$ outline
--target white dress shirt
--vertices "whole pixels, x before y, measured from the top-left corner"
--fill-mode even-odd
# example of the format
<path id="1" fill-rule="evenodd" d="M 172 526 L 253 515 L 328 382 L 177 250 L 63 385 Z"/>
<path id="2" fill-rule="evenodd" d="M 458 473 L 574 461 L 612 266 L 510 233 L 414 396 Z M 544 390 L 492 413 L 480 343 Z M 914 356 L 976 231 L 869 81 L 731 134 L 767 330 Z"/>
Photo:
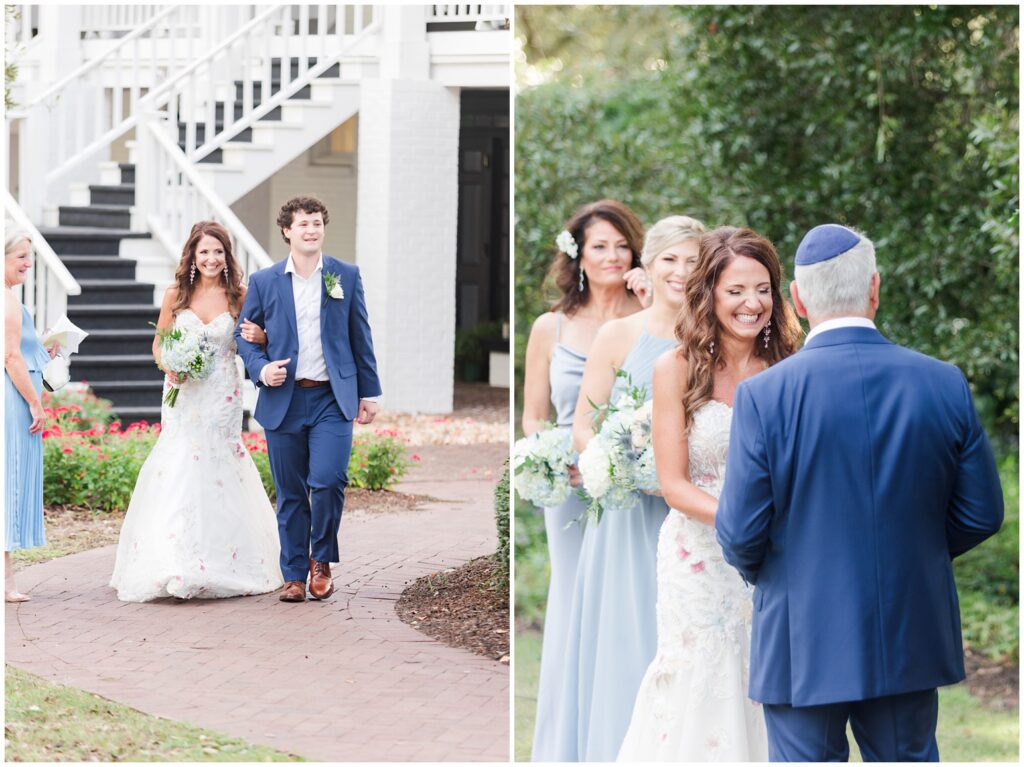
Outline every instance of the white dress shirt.
<path id="1" fill-rule="evenodd" d="M 290 273 L 296 317 L 296 326 L 298 334 L 298 357 L 296 363 L 295 378 L 325 381 L 329 378 L 321 340 L 320 313 L 321 309 L 323 260 L 321 253 L 314 271 L 305 279 L 297 272 L 292 255 L 289 254 L 285 269 L 286 273 Z M 268 365 L 264 367 L 260 374 L 260 380 L 266 385 L 265 374 Z"/>
<path id="2" fill-rule="evenodd" d="M 804 341 L 805 346 L 813 337 L 821 333 L 836 329 L 850 327 L 858 327 L 876 329 L 876 325 L 872 320 L 865 317 L 852 316 L 848 317 L 833 318 L 823 321 L 810 330 Z"/>
<path id="3" fill-rule="evenodd" d="M 285 272 L 292 275 L 291 279 L 299 344 L 295 378 L 322 381 L 327 381 L 329 377 L 322 344 L 320 319 L 322 292 L 323 258 L 321 254 L 313 271 L 308 278 L 303 278 L 296 270 L 291 252 L 286 263 Z M 269 363 L 260 372 L 260 381 L 267 386 L 265 375 Z M 377 403 L 380 397 L 361 398 Z"/>

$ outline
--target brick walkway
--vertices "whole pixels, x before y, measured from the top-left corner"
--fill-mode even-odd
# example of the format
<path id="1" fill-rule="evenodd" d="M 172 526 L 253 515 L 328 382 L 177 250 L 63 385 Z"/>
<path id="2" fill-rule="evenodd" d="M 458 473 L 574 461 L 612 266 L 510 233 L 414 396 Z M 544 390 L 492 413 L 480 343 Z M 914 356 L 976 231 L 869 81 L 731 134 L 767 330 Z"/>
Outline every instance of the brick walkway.
<path id="1" fill-rule="evenodd" d="M 6 662 L 47 679 L 83 689 L 151 714 L 188 722 L 318 761 L 507 761 L 509 757 L 509 666 L 434 641 L 398 620 L 393 607 L 407 582 L 496 550 L 492 493 L 508 448 L 502 444 L 419 448 L 423 460 L 396 489 L 446 500 L 415 511 L 370 514 L 347 508 L 340 535 L 342 563 L 334 569 L 337 593 L 327 602 L 280 603 L 275 594 L 222 600 L 160 601 L 144 604 L 119 603 L 107 585 L 113 565 L 115 547 L 96 549 L 27 568 L 18 575 L 19 586 L 32 594 L 32 602 L 6 606 Z"/>

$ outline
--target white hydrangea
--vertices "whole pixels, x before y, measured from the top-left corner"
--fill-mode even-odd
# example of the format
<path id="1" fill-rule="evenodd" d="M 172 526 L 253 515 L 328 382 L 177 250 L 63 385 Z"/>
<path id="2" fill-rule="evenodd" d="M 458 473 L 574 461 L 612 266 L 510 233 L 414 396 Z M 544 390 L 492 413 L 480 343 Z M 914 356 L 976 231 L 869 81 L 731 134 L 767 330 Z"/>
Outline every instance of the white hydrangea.
<path id="1" fill-rule="evenodd" d="M 598 434 L 591 439 L 579 457 L 578 466 L 586 492 L 594 501 L 600 501 L 608 492 L 611 488 L 611 454 L 603 438 Z"/>
<path id="2" fill-rule="evenodd" d="M 630 385 L 610 406 L 602 408 L 604 418 L 599 429 L 580 457 L 579 465 L 585 488 L 592 501 L 588 510 L 592 518 L 599 520 L 605 507 L 630 507 L 636 503 L 640 492 L 658 490 L 651 434 L 652 402 L 646 398 L 646 389 Z"/>
<path id="3" fill-rule="evenodd" d="M 571 432 L 566 428 L 545 428 L 530 436 L 517 441 L 514 448 L 513 465 L 515 478 L 514 483 L 516 491 L 522 499 L 539 506 L 552 507 L 563 503 L 571 492 L 568 473 L 569 466 L 574 462 L 575 457 L 571 444 Z"/>

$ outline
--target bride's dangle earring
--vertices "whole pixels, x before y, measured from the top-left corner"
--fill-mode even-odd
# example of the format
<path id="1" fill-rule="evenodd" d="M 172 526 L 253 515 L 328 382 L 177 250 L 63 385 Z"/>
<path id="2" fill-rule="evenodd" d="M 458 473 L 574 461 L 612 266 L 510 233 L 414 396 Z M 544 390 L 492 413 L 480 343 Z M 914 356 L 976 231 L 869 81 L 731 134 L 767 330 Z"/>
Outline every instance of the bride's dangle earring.
<path id="1" fill-rule="evenodd" d="M 709 345 L 708 349 L 709 353 L 712 357 L 714 356 L 715 346 L 714 340 L 712 339 Z"/>
<path id="2" fill-rule="evenodd" d="M 223 271 L 223 273 L 225 278 L 225 282 L 229 284 L 229 269 L 227 264 L 226 262 Z"/>
<path id="3" fill-rule="evenodd" d="M 194 284 L 195 277 L 196 271 L 196 266 L 195 261 L 193 261 L 190 268 L 190 284 Z"/>
<path id="4" fill-rule="evenodd" d="M 585 288 L 584 281 L 585 274 L 583 269 L 581 265 L 579 272 L 579 292 L 583 292 Z"/>
<path id="5" fill-rule="evenodd" d="M 771 319 L 770 317 L 764 329 L 764 348 L 767 349 L 769 345 L 769 342 L 771 330 Z"/>

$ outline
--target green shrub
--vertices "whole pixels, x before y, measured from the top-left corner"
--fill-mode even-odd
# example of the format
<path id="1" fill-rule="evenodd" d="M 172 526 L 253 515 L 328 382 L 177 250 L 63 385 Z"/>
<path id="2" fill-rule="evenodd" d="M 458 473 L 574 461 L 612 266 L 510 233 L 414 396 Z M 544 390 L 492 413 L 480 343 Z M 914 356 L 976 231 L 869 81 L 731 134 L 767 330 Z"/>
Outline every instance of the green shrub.
<path id="1" fill-rule="evenodd" d="M 358 436 L 353 439 L 348 475 L 350 487 L 378 490 L 387 489 L 404 476 L 411 464 L 405 444 L 398 438 L 398 432 L 393 430 L 378 430 L 374 436 Z"/>
<path id="2" fill-rule="evenodd" d="M 510 564 L 509 558 L 510 544 L 510 473 L 507 459 L 502 476 L 494 491 L 495 515 L 498 541 L 497 556 L 498 569 L 496 573 L 497 584 L 502 588 L 507 588 L 509 580 Z"/>
<path id="3" fill-rule="evenodd" d="M 579 204 L 604 197 L 619 198 L 634 208 L 647 225 L 670 213 L 695 215 L 711 226 L 747 225 L 771 238 L 790 277 L 794 252 L 804 231 L 830 220 L 860 228 L 876 242 L 882 282 L 879 328 L 892 340 L 958 365 L 967 374 L 988 431 L 1014 436 L 1018 430 L 1018 9 L 1013 6 L 715 6 L 659 8 L 666 49 L 651 63 L 640 56 L 613 61 L 600 80 L 574 76 L 579 66 L 567 60 L 565 77 L 519 91 L 515 110 L 516 332 L 523 337 L 546 304 L 542 283 L 564 221 Z M 573 12 L 577 27 L 568 31 L 545 23 L 543 8 L 523 6 L 520 15 L 539 14 L 520 34 L 542 36 L 545 46 L 525 49 L 528 64 L 557 77 L 565 49 L 613 47 L 617 33 L 604 8 Z"/>
<path id="4" fill-rule="evenodd" d="M 42 395 L 42 404 L 47 412 L 48 420 L 59 426 L 62 431 L 82 431 L 107 425 L 116 418 L 111 401 L 97 397 L 88 387 L 80 388 L 69 385 L 55 392 L 44 391 Z"/>
<path id="5" fill-rule="evenodd" d="M 160 424 L 135 423 L 122 430 L 117 421 L 106 427 L 101 425 L 85 430 L 66 430 L 61 424 L 76 426 L 81 424 L 68 422 L 77 412 L 71 404 L 69 410 L 58 412 L 55 408 L 44 429 L 43 450 L 44 501 L 48 505 L 68 505 L 106 511 L 126 509 L 142 466 L 156 442 L 160 431 Z M 353 442 L 353 450 L 349 465 L 349 486 L 377 490 L 387 489 L 404 475 L 410 464 L 404 445 L 393 431 L 380 431 L 376 435 L 356 437 Z M 257 433 L 243 433 L 242 438 L 259 472 L 268 497 L 275 499 L 275 492 L 264 435 Z"/>
<path id="6" fill-rule="evenodd" d="M 51 427 L 43 441 L 43 497 L 47 505 L 69 505 L 105 511 L 127 508 L 139 471 L 157 439 L 159 428 L 146 425 L 132 428 L 128 431 L 101 432 L 96 428 L 83 433 L 56 435 Z"/>

